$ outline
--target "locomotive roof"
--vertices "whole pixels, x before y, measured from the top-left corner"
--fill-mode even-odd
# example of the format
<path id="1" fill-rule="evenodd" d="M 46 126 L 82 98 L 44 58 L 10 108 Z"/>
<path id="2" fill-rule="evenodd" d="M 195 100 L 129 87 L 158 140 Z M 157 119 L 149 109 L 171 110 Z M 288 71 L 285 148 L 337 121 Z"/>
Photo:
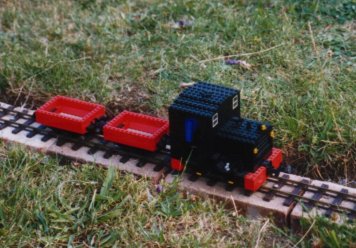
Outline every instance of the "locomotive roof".
<path id="1" fill-rule="evenodd" d="M 190 87 L 184 90 L 176 99 L 173 103 L 170 108 L 196 115 L 200 116 L 209 117 L 213 115 L 218 112 L 221 106 L 225 101 L 234 96 L 238 93 L 238 90 L 233 89 L 222 86 L 216 85 L 211 84 L 203 82 L 198 82 Z"/>

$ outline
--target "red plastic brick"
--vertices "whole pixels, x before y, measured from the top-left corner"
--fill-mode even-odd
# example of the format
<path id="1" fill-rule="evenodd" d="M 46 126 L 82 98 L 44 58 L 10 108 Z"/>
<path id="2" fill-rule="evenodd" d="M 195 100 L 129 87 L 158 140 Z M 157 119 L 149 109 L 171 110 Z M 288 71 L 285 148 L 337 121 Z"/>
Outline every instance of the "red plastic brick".
<path id="1" fill-rule="evenodd" d="M 37 122 L 47 126 L 76 133 L 83 134 L 87 133 L 87 127 L 98 118 L 102 117 L 105 113 L 105 107 L 101 105 L 83 101 L 80 100 L 62 96 L 56 96 L 42 106 L 36 110 L 35 115 Z"/>
<path id="2" fill-rule="evenodd" d="M 266 159 L 271 162 L 272 166 L 276 169 L 278 169 L 279 168 L 281 164 L 283 159 L 282 150 L 281 150 L 277 148 L 273 148 L 272 151 L 271 155 Z"/>
<path id="3" fill-rule="evenodd" d="M 181 162 L 181 160 L 172 158 L 171 161 L 171 168 L 177 171 L 182 171 L 184 170 L 184 166 Z"/>
<path id="4" fill-rule="evenodd" d="M 263 184 L 267 179 L 267 171 L 266 167 L 262 166 L 261 166 L 253 173 L 248 173 L 244 178 L 244 188 L 247 190 L 254 192 L 258 190 Z"/>
<path id="5" fill-rule="evenodd" d="M 104 139 L 110 141 L 146 150 L 151 151 L 156 151 L 158 143 L 164 135 L 168 133 L 169 124 L 167 120 L 162 119 L 150 116 L 127 111 L 124 111 L 121 113 L 108 123 L 103 128 Z"/>

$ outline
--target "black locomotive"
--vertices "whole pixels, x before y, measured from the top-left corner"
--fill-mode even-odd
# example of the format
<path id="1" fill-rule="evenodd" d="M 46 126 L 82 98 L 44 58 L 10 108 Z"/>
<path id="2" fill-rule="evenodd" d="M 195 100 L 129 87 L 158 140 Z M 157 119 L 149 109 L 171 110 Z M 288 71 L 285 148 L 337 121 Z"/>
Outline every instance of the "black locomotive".
<path id="1" fill-rule="evenodd" d="M 273 147 L 274 130 L 270 123 L 256 121 L 242 118 L 240 112 L 240 91 L 220 86 L 202 82 L 198 82 L 181 93 L 169 108 L 170 136 L 171 154 L 172 158 L 171 167 L 178 171 L 186 170 L 197 176 L 206 176 L 213 180 L 223 180 L 228 182 L 232 185 L 237 184 L 246 186 L 246 176 L 256 173 L 254 183 L 249 189 L 253 191 L 257 188 L 256 181 L 265 181 L 268 172 L 278 174 L 281 161 L 281 151 Z M 262 166 L 266 170 L 257 170 Z"/>

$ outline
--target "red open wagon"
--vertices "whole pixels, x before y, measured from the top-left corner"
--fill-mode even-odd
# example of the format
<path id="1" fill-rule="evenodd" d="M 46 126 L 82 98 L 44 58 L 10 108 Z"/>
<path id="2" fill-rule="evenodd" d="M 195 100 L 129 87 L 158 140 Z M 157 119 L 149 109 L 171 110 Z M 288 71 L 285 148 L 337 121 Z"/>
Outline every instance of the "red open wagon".
<path id="1" fill-rule="evenodd" d="M 103 128 L 104 139 L 109 141 L 134 147 L 144 149 L 149 151 L 153 151 L 157 150 L 157 145 L 163 136 L 168 133 L 168 129 L 169 125 L 167 120 L 162 119 L 146 115 L 131 112 L 127 111 L 124 111 L 121 113 L 108 123 Z"/>
<path id="2" fill-rule="evenodd" d="M 83 101 L 80 100 L 62 96 L 56 96 L 42 106 L 36 110 L 35 114 L 37 122 L 47 126 L 69 131 L 81 134 L 85 134 L 89 125 L 99 118 L 105 115 L 105 107 L 101 105 Z"/>

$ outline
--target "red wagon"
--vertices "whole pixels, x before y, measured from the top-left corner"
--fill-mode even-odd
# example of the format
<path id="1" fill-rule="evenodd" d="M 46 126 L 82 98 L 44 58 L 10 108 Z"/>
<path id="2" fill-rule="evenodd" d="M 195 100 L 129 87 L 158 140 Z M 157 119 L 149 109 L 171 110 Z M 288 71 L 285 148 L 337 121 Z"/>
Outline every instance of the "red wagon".
<path id="1" fill-rule="evenodd" d="M 157 145 L 163 136 L 168 133 L 169 124 L 167 120 L 162 119 L 150 116 L 127 111 L 124 111 L 121 113 L 108 123 L 103 128 L 104 139 L 110 141 L 138 148 L 144 149 L 150 151 L 157 151 Z"/>
<path id="2" fill-rule="evenodd" d="M 62 96 L 56 96 L 42 106 L 36 110 L 35 115 L 37 122 L 50 127 L 61 129 L 69 131 L 80 134 L 85 134 L 89 125 L 99 118 L 105 115 L 105 107 L 101 105 L 87 102 L 76 99 L 71 98 Z"/>

